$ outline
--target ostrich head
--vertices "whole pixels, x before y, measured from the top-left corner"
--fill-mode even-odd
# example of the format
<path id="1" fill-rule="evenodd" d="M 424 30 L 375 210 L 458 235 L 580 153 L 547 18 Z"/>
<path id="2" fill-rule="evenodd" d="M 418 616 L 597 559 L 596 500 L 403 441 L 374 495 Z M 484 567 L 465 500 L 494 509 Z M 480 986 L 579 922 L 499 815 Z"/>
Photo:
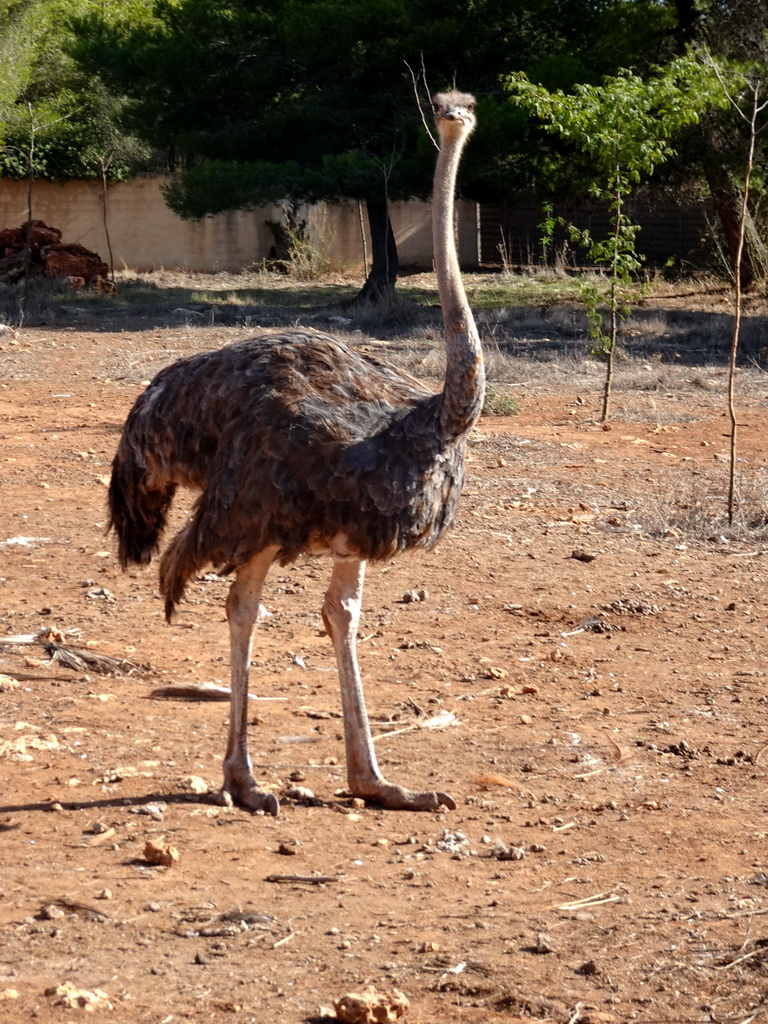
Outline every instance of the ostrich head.
<path id="1" fill-rule="evenodd" d="M 432 102 L 438 128 L 442 135 L 449 137 L 456 135 L 467 137 L 475 127 L 475 97 L 470 94 L 452 91 L 445 93 L 439 93 L 433 96 Z"/>

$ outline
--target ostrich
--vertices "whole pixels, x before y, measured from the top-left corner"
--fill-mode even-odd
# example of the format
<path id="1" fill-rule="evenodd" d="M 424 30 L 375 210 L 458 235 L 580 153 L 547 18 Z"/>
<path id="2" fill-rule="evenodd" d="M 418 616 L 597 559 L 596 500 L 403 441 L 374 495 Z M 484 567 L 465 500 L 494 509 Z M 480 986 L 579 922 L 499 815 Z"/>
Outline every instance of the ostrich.
<path id="1" fill-rule="evenodd" d="M 247 695 L 253 631 L 260 614 L 262 586 L 271 563 L 288 564 L 303 554 L 330 554 L 333 566 L 321 613 L 335 650 L 341 689 L 348 785 L 352 794 L 391 809 L 427 810 L 456 804 L 446 792 L 414 792 L 386 780 L 377 765 L 355 650 L 366 562 L 386 560 L 406 549 L 433 547 L 454 518 L 463 480 L 466 439 L 481 410 L 484 392 L 483 352 L 461 279 L 453 234 L 453 209 L 457 168 L 463 147 L 475 125 L 473 96 L 452 91 L 432 98 L 440 142 L 434 179 L 433 220 L 435 266 L 444 321 L 447 363 L 443 390 L 435 395 L 388 364 L 361 355 L 328 335 L 299 329 L 268 335 L 183 359 L 162 370 L 133 404 L 112 465 L 109 527 L 117 533 L 120 565 L 147 564 L 155 553 L 175 490 L 180 484 L 201 492 L 189 521 L 168 545 L 160 561 L 160 588 L 169 622 L 189 580 L 208 563 L 235 573 L 226 601 L 231 651 L 231 694 L 222 801 L 277 815 L 278 800 L 255 783 L 247 742 Z"/>

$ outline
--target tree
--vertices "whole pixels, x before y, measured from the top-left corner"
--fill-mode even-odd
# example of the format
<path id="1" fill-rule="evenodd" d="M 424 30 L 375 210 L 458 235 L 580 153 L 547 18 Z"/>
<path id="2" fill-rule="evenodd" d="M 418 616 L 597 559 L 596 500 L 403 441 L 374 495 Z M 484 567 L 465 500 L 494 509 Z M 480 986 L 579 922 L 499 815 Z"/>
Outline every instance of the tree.
<path id="1" fill-rule="evenodd" d="M 680 57 L 645 79 L 627 70 L 599 85 L 577 85 L 573 93 L 553 92 L 530 82 L 523 73 L 508 77 L 505 84 L 515 102 L 540 118 L 547 130 L 568 141 L 589 158 L 594 174 L 590 192 L 608 205 L 612 220 L 612 232 L 604 239 L 595 239 L 586 231 L 575 233 L 593 261 L 606 267 L 609 281 L 608 302 L 610 322 L 609 333 L 604 335 L 600 321 L 593 318 L 593 335 L 596 350 L 605 356 L 607 366 L 601 420 L 608 418 L 619 318 L 628 311 L 628 288 L 642 261 L 636 247 L 637 226 L 626 215 L 626 203 L 635 185 L 652 174 L 657 166 L 674 153 L 672 137 L 682 127 L 698 120 L 704 110 L 723 100 L 717 84 L 694 57 Z"/>
<path id="2" fill-rule="evenodd" d="M 751 223 L 749 212 L 750 191 L 755 167 L 755 154 L 759 138 L 768 126 L 768 90 L 765 79 L 768 72 L 765 66 L 748 66 L 718 61 L 709 52 L 701 55 L 703 66 L 713 73 L 722 91 L 723 103 L 747 128 L 747 143 L 743 157 L 743 171 L 740 204 L 738 215 L 736 244 L 731 267 L 734 284 L 734 318 L 729 353 L 729 367 L 727 400 L 730 425 L 728 508 L 729 524 L 733 524 L 735 509 L 735 479 L 737 456 L 737 437 L 738 425 L 735 406 L 735 387 L 742 312 L 743 253 L 746 245 L 748 228 Z"/>
<path id="3" fill-rule="evenodd" d="M 2 143 L 5 133 L 7 121 L 14 104 L 28 82 L 31 69 L 32 53 L 32 37 L 29 24 L 32 20 L 32 9 L 20 2 L 7 2 L 0 13 L 0 143 Z"/>
<path id="4" fill-rule="evenodd" d="M 512 6 L 504 0 L 425 0 L 417 5 L 402 0 L 193 0 L 155 0 L 153 23 L 107 22 L 94 13 L 78 22 L 78 57 L 88 69 L 98 71 L 112 90 L 129 95 L 131 124 L 150 142 L 171 152 L 180 177 L 167 192 L 168 203 L 182 216 L 197 217 L 227 209 L 255 207 L 266 201 L 356 198 L 366 205 L 372 240 L 372 269 L 362 297 L 391 299 L 397 272 L 397 256 L 387 208 L 392 200 L 427 195 L 433 158 L 414 103 L 412 82 L 407 67 L 427 69 L 431 87 L 438 89 L 456 82 L 479 93 L 498 91 L 498 75 L 509 68 L 531 66 L 531 54 L 554 75 L 565 54 L 570 77 L 613 60 L 631 44 L 632 54 L 660 28 L 658 5 L 651 0 L 524 0 Z M 489 188 L 492 177 L 509 179 L 509 166 L 480 167 L 469 148 L 468 163 L 473 196 Z M 483 124 L 472 146 L 487 154 L 493 117 Z M 633 20 L 635 35 L 619 32 L 620 14 Z"/>
<path id="5" fill-rule="evenodd" d="M 131 91 L 133 120 L 155 144 L 166 146 L 180 164 L 180 179 L 165 192 L 170 206 L 182 216 L 198 217 L 228 209 L 251 208 L 273 201 L 304 202 L 345 196 L 361 200 L 366 206 L 372 241 L 373 268 L 362 295 L 375 300 L 391 296 L 397 274 L 397 255 L 388 214 L 388 202 L 426 190 L 429 174 L 426 147 L 418 144 L 419 127 L 411 103 L 402 104 L 406 68 L 400 63 L 393 81 L 388 41 L 402 37 L 408 17 L 402 0 L 373 0 L 343 4 L 281 0 L 268 4 L 239 1 L 184 0 L 178 6 L 161 0 L 155 7 L 161 24 L 138 31 L 90 19 L 80 54 L 114 86 Z"/>
<path id="6" fill-rule="evenodd" d="M 114 17 L 117 11 L 130 12 L 136 17 L 149 10 L 150 0 L 128 0 L 120 5 L 113 0 L 66 0 L 30 0 L 24 3 L 7 2 L 0 14 L 0 172 L 10 176 L 66 178 L 92 177 L 99 172 L 100 164 L 96 154 L 111 151 L 110 176 L 119 180 L 148 158 L 147 147 L 120 128 L 121 100 L 82 72 L 68 51 L 75 41 L 69 18 L 75 12 L 84 13 L 97 7 L 105 18 Z"/>
<path id="7" fill-rule="evenodd" d="M 768 249 L 763 238 L 764 218 L 762 227 L 757 218 L 761 189 L 758 182 L 753 181 L 751 202 L 742 210 L 743 186 L 743 156 L 749 146 L 749 125 L 745 119 L 732 117 L 725 106 L 710 110 L 686 135 L 680 149 L 685 152 L 685 163 L 676 162 L 674 180 L 703 179 L 711 196 L 725 251 L 727 265 L 732 269 L 738 251 L 740 255 L 741 288 L 747 291 L 755 282 L 768 278 Z M 768 67 L 768 8 L 763 0 L 676 0 L 677 23 L 674 33 L 681 51 L 691 43 L 723 68 L 762 69 Z M 764 138 L 755 138 L 755 163 L 762 166 L 766 159 L 766 143 Z"/>

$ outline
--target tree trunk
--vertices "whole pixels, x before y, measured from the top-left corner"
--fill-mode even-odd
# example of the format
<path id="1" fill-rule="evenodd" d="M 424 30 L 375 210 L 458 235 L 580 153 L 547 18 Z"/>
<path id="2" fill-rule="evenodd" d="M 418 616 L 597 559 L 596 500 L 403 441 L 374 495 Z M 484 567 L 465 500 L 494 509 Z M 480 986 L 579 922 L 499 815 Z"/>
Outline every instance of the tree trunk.
<path id="1" fill-rule="evenodd" d="M 399 268 L 398 255 L 386 200 L 368 199 L 366 205 L 371 241 L 372 264 L 370 272 L 356 302 L 380 305 L 393 302 L 395 295 L 395 287 Z"/>
<path id="2" fill-rule="evenodd" d="M 740 251 L 741 291 L 748 291 L 756 282 L 765 280 L 768 275 L 768 251 L 749 212 L 745 213 L 745 221 L 742 228 L 742 192 L 723 166 L 705 166 L 706 179 L 711 193 L 716 215 L 724 238 L 730 268 L 734 272 Z M 739 243 L 742 229 L 744 233 L 743 245 Z"/>
<path id="3" fill-rule="evenodd" d="M 677 51 L 681 56 L 693 40 L 698 38 L 700 34 L 701 16 L 696 0 L 675 0 L 674 5 L 676 16 L 676 25 L 673 31 L 677 44 Z"/>

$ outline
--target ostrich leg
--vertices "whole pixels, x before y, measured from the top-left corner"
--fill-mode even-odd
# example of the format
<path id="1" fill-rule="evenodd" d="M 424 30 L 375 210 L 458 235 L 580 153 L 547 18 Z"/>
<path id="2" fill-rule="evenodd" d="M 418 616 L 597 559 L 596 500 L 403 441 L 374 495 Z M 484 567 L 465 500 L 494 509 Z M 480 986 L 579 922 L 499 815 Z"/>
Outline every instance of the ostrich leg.
<path id="1" fill-rule="evenodd" d="M 221 794 L 222 800 L 227 803 L 233 801 L 251 810 L 261 810 L 274 815 L 278 814 L 279 802 L 273 794 L 263 791 L 256 783 L 251 772 L 252 765 L 248 750 L 247 730 L 248 700 L 248 682 L 253 630 L 259 616 L 262 586 L 278 548 L 268 548 L 237 570 L 237 575 L 229 591 L 226 603 L 226 611 L 230 632 L 231 690 L 229 735 L 224 762 L 224 782 Z"/>
<path id="2" fill-rule="evenodd" d="M 333 572 L 322 610 L 325 625 L 334 645 L 339 673 L 344 722 L 348 785 L 352 794 L 372 801 L 390 809 L 411 810 L 432 810 L 442 804 L 455 809 L 455 802 L 448 794 L 433 791 L 413 792 L 387 781 L 379 770 L 371 736 L 356 653 L 356 638 L 361 609 L 365 562 L 357 559 L 339 558 L 334 560 Z"/>

